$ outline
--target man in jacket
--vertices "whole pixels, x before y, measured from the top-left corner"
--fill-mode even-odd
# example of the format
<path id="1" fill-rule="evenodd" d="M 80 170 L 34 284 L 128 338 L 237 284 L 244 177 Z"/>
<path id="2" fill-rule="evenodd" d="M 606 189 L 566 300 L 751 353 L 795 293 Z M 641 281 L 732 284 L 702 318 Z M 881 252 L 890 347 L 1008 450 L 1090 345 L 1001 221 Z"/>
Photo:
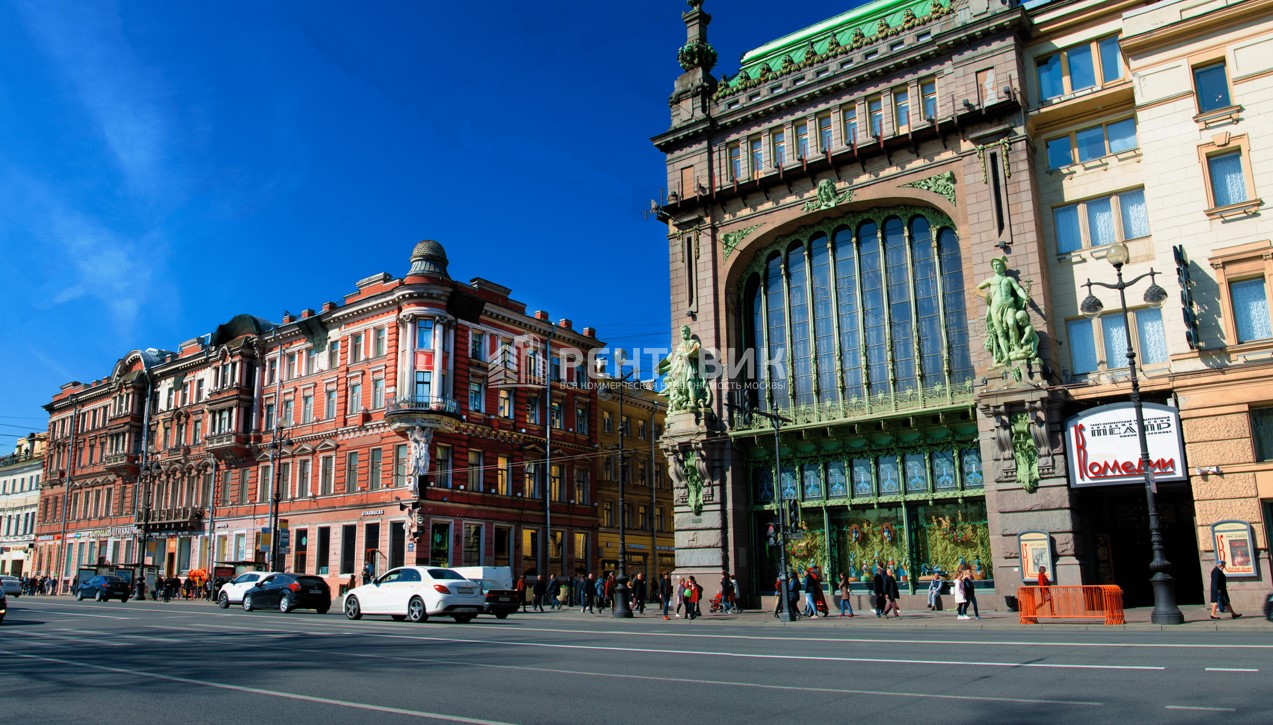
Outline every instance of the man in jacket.
<path id="1" fill-rule="evenodd" d="M 1229 609 L 1232 619 L 1239 619 L 1242 615 L 1233 610 L 1227 589 L 1227 576 L 1225 572 L 1226 564 L 1225 560 L 1219 560 L 1211 572 L 1210 594 L 1211 606 L 1210 619 L 1219 620 L 1218 611 L 1222 611 L 1221 607 Z"/>
<path id="2" fill-rule="evenodd" d="M 586 581 L 584 581 L 580 591 L 581 603 L 581 613 L 587 612 L 591 613 L 594 612 L 595 589 L 596 584 L 594 575 L 589 573 Z"/>
<path id="3" fill-rule="evenodd" d="M 533 586 L 533 607 L 535 611 L 543 612 L 543 602 L 547 588 L 547 579 L 540 575 L 537 576 Z"/>
<path id="4" fill-rule="evenodd" d="M 633 609 L 640 614 L 644 614 L 645 602 L 647 595 L 647 585 L 643 573 L 638 573 L 633 581 L 632 586 Z"/>
<path id="5" fill-rule="evenodd" d="M 673 587 L 669 572 L 664 571 L 661 576 L 658 586 L 659 599 L 662 606 L 664 620 L 669 620 L 669 614 L 673 598 Z"/>

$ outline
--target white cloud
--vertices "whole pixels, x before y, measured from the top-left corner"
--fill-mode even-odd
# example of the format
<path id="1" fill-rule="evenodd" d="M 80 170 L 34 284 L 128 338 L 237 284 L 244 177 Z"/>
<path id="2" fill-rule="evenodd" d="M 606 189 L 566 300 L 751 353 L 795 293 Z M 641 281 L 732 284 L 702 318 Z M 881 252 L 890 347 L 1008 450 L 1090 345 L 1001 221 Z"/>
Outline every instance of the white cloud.
<path id="1" fill-rule="evenodd" d="M 108 2 L 72 3 L 41 2 L 20 4 L 27 29 L 77 96 L 96 128 L 129 189 L 149 197 L 163 188 L 168 178 L 165 155 L 170 125 L 162 105 L 163 85 L 157 74 L 139 60 L 123 32 L 116 4 Z"/>

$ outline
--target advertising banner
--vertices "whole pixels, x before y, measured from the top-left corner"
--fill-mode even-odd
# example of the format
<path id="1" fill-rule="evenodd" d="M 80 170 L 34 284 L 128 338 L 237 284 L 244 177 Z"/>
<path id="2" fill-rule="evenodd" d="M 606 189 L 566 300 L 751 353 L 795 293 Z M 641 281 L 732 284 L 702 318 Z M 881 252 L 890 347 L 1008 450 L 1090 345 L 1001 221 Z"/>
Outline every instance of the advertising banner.
<path id="1" fill-rule="evenodd" d="M 1143 483 L 1135 410 L 1131 403 L 1117 403 L 1093 408 L 1067 419 L 1065 429 L 1070 485 L 1075 488 L 1121 484 Z M 1176 408 L 1144 402 L 1143 409 L 1150 468 L 1153 481 L 1183 481 L 1188 479 L 1184 456 L 1184 448 L 1179 415 Z"/>
<path id="2" fill-rule="evenodd" d="M 1050 580 L 1055 582 L 1055 576 L 1050 536 L 1047 532 L 1037 531 L 1021 532 L 1018 536 L 1021 566 L 1021 577 L 1023 582 L 1037 583 L 1039 566 L 1045 566 Z"/>
<path id="3" fill-rule="evenodd" d="M 1211 528 L 1217 560 L 1222 560 L 1226 562 L 1225 572 L 1229 578 L 1258 578 L 1257 560 L 1251 524 L 1245 521 L 1229 520 L 1214 523 Z"/>

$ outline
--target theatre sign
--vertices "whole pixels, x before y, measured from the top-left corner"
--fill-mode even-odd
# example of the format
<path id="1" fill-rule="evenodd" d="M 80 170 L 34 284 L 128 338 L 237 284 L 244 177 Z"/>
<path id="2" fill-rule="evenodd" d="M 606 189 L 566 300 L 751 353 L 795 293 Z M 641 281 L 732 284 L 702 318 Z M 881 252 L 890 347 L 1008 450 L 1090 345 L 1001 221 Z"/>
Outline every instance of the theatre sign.
<path id="1" fill-rule="evenodd" d="M 1068 419 L 1065 427 L 1070 484 L 1073 488 L 1144 482 L 1134 406 L 1130 403 L 1117 403 L 1090 409 Z M 1143 409 L 1149 456 L 1149 467 L 1153 480 L 1158 482 L 1187 480 L 1183 441 L 1178 410 L 1169 406 L 1145 403 Z"/>

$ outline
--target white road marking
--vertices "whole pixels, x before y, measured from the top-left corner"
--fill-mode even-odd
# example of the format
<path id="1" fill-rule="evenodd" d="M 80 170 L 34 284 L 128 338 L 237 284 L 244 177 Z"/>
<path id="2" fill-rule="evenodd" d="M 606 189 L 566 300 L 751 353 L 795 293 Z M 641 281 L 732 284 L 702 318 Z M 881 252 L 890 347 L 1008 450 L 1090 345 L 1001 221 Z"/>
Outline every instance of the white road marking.
<path id="1" fill-rule="evenodd" d="M 1206 707 L 1198 706 L 1190 706 L 1168 705 L 1164 708 L 1170 710 L 1195 711 L 1218 712 L 1235 712 L 1235 708 Z"/>
<path id="2" fill-rule="evenodd" d="M 1235 668 L 1213 667 L 1207 667 L 1205 671 L 1214 672 L 1259 672 L 1259 668 Z"/>
<path id="3" fill-rule="evenodd" d="M 185 640 L 163 637 L 122 633 L 115 631 L 111 631 L 108 636 L 112 638 L 121 638 L 138 639 L 157 642 L 175 644 L 184 644 Z M 56 628 L 55 631 L 86 635 L 93 637 L 99 637 L 106 636 L 103 632 L 99 631 L 80 630 L 65 628 Z"/>
<path id="4" fill-rule="evenodd" d="M 115 647 L 125 647 L 132 646 L 127 643 L 112 641 L 104 638 L 99 640 L 89 640 L 84 637 L 55 634 L 51 631 L 34 632 L 28 631 L 13 631 L 10 634 L 22 637 L 31 638 L 40 638 L 49 639 L 59 643 L 64 643 L 69 642 L 81 645 L 91 644 L 92 646 Z"/>
<path id="5" fill-rule="evenodd" d="M 344 652 L 343 655 L 355 657 L 482 668 L 539 672 L 543 673 L 688 684 L 726 686 L 819 693 L 858 695 L 891 695 L 899 697 L 969 701 L 1032 704 L 1052 704 L 1082 706 L 1103 706 L 1102 702 L 942 694 L 898 691 L 894 690 L 880 691 L 764 684 L 749 682 L 691 679 L 676 677 L 665 677 L 557 669 L 533 666 L 500 665 L 462 661 Z M 307 650 L 315 652 L 323 652 L 323 650 Z"/>
<path id="6" fill-rule="evenodd" d="M 848 662 L 886 664 L 951 665 L 1003 668 L 1069 669 L 1151 671 L 1167 670 L 1166 666 L 1045 663 L 1029 662 L 1004 662 L 852 657 L 724 652 L 644 648 L 623 648 L 625 653 L 688 655 L 795 661 Z M 612 652 L 614 647 L 570 644 L 440 637 L 361 632 L 356 636 L 362 636 L 419 641 L 432 641 L 463 644 L 493 644 L 497 645 L 553 649 L 568 649 Z M 250 631 L 258 635 L 266 634 L 264 630 L 222 625 L 191 625 L 191 628 L 206 627 L 244 631 Z M 301 630 L 282 630 L 294 634 L 312 635 L 316 633 Z"/>
<path id="7" fill-rule="evenodd" d="M 60 611 L 51 611 L 46 613 L 62 616 L 71 616 L 112 619 L 125 621 L 136 618 L 134 617 L 95 614 L 71 612 L 67 612 L 58 610 Z M 26 609 L 22 610 L 12 610 L 15 611 L 35 612 L 41 610 L 35 609 Z"/>
<path id="8" fill-rule="evenodd" d="M 358 703 L 293 693 L 181 677 L 127 668 L 106 666 L 57 658 L 0 650 L 0 654 L 113 673 L 147 677 L 185 684 L 282 698 L 355 709 L 453 722 L 481 725 L 507 725 L 498 721 L 494 721 L 362 703 Z"/>

